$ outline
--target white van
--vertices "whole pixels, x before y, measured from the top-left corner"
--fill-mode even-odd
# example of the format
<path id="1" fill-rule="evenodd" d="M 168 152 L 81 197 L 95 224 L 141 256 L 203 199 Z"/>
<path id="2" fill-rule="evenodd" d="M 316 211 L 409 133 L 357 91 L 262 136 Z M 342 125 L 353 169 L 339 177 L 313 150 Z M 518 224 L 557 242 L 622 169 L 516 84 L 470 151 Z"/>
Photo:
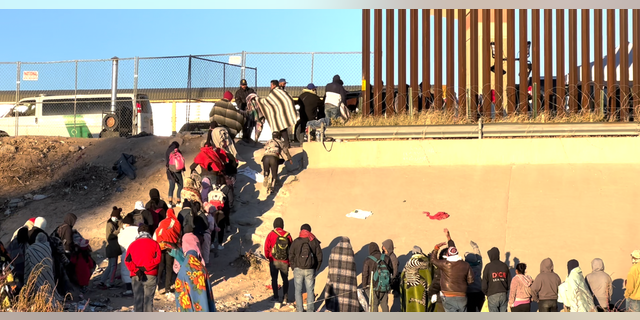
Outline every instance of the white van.
<path id="1" fill-rule="evenodd" d="M 22 99 L 13 109 L 0 119 L 0 129 L 12 136 L 16 134 L 16 123 L 18 127 L 18 135 L 60 136 L 94 138 L 100 137 L 103 130 L 104 116 L 110 113 L 111 107 L 111 94 L 96 94 L 94 95 L 43 96 Z M 120 136 L 134 135 L 143 132 L 153 134 L 153 124 L 152 109 L 147 96 L 143 94 L 117 94 L 116 111 L 118 120 L 114 123 L 113 119 L 107 119 L 108 127 L 116 126 L 113 131 L 119 131 Z"/>

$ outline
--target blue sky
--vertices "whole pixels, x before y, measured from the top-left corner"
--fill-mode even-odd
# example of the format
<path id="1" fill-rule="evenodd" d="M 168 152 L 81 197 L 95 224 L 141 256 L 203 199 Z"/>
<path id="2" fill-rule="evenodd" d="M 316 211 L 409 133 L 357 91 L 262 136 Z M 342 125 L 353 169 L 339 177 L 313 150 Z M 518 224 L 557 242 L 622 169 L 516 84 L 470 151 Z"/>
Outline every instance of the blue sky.
<path id="1" fill-rule="evenodd" d="M 51 61 L 85 59 L 107 59 L 114 56 L 125 57 L 145 57 L 229 53 L 244 51 L 255 52 L 330 52 L 361 51 L 361 10 L 281 10 L 0 10 L 0 30 L 5 30 L 3 34 L 4 50 L 0 50 L 0 61 Z M 247 60 L 247 66 L 258 67 L 259 85 L 264 86 L 270 79 L 286 77 L 291 85 L 306 85 L 311 79 L 311 55 L 250 55 Z M 347 84 L 360 84 L 360 56 L 336 55 L 315 55 L 313 80 L 318 86 L 329 82 L 334 74 L 341 74 Z M 0 91 L 15 85 L 15 69 L 0 64 Z M 96 75 L 84 78 L 108 87 L 110 70 L 108 66 L 94 67 Z M 73 88 L 73 79 L 50 78 L 39 83 Z M 172 74 L 179 73 L 183 69 L 181 63 L 166 67 Z M 120 72 L 126 75 L 132 63 L 124 62 Z M 64 73 L 53 66 L 48 66 L 50 73 Z M 65 74 L 72 73 L 71 66 L 60 67 Z M 141 83 L 145 71 L 140 67 Z M 580 33 L 581 14 L 578 18 L 578 29 Z M 602 21 L 606 24 L 606 10 Z M 581 51 L 577 57 L 581 65 Z M 568 12 L 565 21 L 568 26 Z M 631 17 L 629 34 L 631 38 Z M 593 47 L 590 56 L 593 61 Z M 519 23 L 516 15 L 516 28 Z M 234 78 L 231 83 L 240 81 Z M 220 60 L 228 61 L 226 56 Z M 160 63 L 155 68 L 163 67 Z M 566 60 L 568 65 L 568 49 Z"/>

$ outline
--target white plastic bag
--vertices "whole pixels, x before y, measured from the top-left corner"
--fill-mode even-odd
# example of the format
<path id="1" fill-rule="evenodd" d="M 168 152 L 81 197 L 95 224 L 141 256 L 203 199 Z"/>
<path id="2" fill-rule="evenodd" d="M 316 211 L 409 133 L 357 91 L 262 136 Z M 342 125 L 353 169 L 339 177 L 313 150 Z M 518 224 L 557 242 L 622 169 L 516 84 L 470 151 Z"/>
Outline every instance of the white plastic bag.
<path id="1" fill-rule="evenodd" d="M 373 213 L 369 211 L 365 211 L 357 209 L 352 212 L 349 213 L 345 216 L 358 219 L 365 219 L 372 215 Z"/>

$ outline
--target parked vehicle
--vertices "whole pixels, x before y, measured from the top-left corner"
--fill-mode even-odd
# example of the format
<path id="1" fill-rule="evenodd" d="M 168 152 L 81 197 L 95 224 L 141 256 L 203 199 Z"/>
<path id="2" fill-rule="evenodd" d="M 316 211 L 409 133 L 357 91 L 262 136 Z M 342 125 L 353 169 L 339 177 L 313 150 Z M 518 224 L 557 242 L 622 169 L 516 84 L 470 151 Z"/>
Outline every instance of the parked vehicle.
<path id="1" fill-rule="evenodd" d="M 128 136 L 141 133 L 153 133 L 153 121 L 151 105 L 147 96 L 143 94 L 118 94 L 115 113 L 111 113 L 111 94 L 97 94 L 96 95 L 58 96 L 41 96 L 22 99 L 13 109 L 0 119 L 0 129 L 11 135 L 16 134 L 15 126 L 18 125 L 18 135 L 62 136 L 92 138 L 100 137 L 108 130 L 118 136 Z"/>

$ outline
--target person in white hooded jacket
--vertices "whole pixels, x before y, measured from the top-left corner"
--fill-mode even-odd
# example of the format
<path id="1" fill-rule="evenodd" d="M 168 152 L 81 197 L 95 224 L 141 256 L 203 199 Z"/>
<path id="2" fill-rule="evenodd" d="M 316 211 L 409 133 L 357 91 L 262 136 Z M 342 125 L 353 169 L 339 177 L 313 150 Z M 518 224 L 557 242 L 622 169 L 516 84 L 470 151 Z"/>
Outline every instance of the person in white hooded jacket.
<path id="1" fill-rule="evenodd" d="M 582 271 L 577 260 L 570 260 L 568 263 L 568 268 L 569 274 L 564 283 L 561 284 L 558 289 L 558 302 L 563 303 L 566 311 L 571 312 L 595 312 L 596 308 L 592 296 L 592 294 L 583 276 Z"/>
<path id="2" fill-rule="evenodd" d="M 122 229 L 118 236 L 118 243 L 121 247 L 122 253 L 121 257 L 121 261 L 125 262 L 125 257 L 128 247 L 135 241 L 138 234 L 138 226 L 133 225 L 133 218 L 132 214 L 128 214 L 122 221 Z M 125 263 L 121 263 L 121 277 L 126 289 L 122 296 L 133 296 L 132 286 L 132 282 L 129 271 L 126 267 Z"/>

